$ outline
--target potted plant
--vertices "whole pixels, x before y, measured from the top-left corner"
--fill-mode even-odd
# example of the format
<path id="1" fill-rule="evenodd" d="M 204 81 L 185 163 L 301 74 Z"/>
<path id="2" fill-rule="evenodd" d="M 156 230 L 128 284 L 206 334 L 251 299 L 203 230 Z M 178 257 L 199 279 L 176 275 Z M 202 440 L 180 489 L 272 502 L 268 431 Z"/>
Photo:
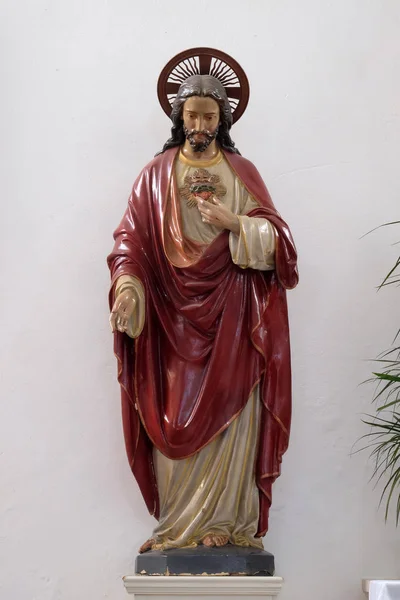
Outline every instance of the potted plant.
<path id="1" fill-rule="evenodd" d="M 384 352 L 374 361 L 377 366 L 372 378 L 367 380 L 376 384 L 373 400 L 376 414 L 368 415 L 363 422 L 370 427 L 370 432 L 364 435 L 362 439 L 366 439 L 367 443 L 363 449 L 369 449 L 374 465 L 373 478 L 384 483 L 380 504 L 385 503 L 385 522 L 388 518 L 390 509 L 394 505 L 396 526 L 399 524 L 400 516 L 400 324 L 398 322 L 392 346 Z M 390 286 L 398 287 L 400 283 L 400 255 L 394 265 L 383 280 L 378 289 Z M 380 227 L 399 225 L 399 221 L 384 224 Z"/>

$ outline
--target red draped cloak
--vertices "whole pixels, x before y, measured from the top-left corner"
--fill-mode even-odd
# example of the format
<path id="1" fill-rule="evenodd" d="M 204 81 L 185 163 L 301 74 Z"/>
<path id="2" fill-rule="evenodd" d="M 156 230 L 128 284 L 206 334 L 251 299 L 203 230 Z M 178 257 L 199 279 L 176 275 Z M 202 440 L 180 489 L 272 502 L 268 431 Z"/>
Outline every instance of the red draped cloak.
<path id="1" fill-rule="evenodd" d="M 279 474 L 282 457 L 288 446 L 291 414 L 291 375 L 288 318 L 285 288 L 293 288 L 297 283 L 296 250 L 288 227 L 276 210 L 261 177 L 252 163 L 238 155 L 226 152 L 225 157 L 233 170 L 258 204 L 248 215 L 267 218 L 274 226 L 277 234 L 275 271 L 244 270 L 233 263 L 229 248 L 229 231 L 222 231 L 209 246 L 202 246 L 183 238 L 174 170 L 178 150 L 173 148 L 158 156 L 144 168 L 134 184 L 125 215 L 114 234 L 115 246 L 108 259 L 112 279 L 110 307 L 113 301 L 115 283 L 120 275 L 137 276 L 143 284 L 145 295 L 145 325 L 136 341 L 119 332 L 115 333 L 115 351 L 118 361 L 118 379 L 121 385 L 123 424 L 129 462 L 150 513 L 159 516 L 159 501 L 152 457 L 153 444 L 170 459 L 183 459 L 199 451 L 227 427 L 243 409 L 254 387 L 259 384 L 262 409 L 256 463 L 256 478 L 260 499 L 259 537 L 267 532 L 272 483 Z"/>

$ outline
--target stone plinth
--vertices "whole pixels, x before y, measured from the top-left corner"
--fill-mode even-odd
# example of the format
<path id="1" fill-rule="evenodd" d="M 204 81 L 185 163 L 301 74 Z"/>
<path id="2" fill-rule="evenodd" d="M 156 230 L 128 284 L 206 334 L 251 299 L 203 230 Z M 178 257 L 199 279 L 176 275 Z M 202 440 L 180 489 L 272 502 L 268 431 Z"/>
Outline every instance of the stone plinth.
<path id="1" fill-rule="evenodd" d="M 212 576 L 155 576 L 136 575 L 124 577 L 124 584 L 128 594 L 132 594 L 135 600 L 172 600 L 176 598 L 180 600 L 218 600 L 222 599 L 245 600 L 275 600 L 281 589 L 283 580 L 279 577 L 272 577 L 222 576 L 218 577 Z"/>
<path id="2" fill-rule="evenodd" d="M 136 560 L 136 575 L 161 575 L 165 576 L 184 575 L 211 575 L 270 576 L 274 576 L 274 557 L 271 553 L 254 548 L 242 547 L 229 545 L 222 547 L 214 547 L 198 546 L 194 548 L 187 548 L 171 549 L 164 551 L 152 551 L 139 555 Z"/>

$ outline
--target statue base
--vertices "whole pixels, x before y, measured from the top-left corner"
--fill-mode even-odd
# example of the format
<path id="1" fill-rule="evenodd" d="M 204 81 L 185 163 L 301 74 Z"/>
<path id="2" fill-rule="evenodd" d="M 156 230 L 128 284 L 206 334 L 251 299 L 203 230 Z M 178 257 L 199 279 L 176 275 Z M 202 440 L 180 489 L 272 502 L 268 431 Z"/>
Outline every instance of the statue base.
<path id="1" fill-rule="evenodd" d="M 274 557 L 271 553 L 257 549 L 228 545 L 226 546 L 209 548 L 205 546 L 199 546 L 192 548 L 171 549 L 164 551 L 152 551 L 139 555 L 136 560 L 136 574 L 148 576 L 186 576 L 191 575 L 224 576 L 258 576 L 269 577 L 274 575 Z"/>
<path id="2" fill-rule="evenodd" d="M 283 581 L 280 577 L 244 577 L 233 576 L 229 577 L 201 576 L 194 577 L 190 576 L 150 576 L 137 575 L 124 577 L 126 591 L 134 596 L 134 600 L 170 600 L 174 599 L 187 600 L 275 600 L 281 590 Z"/>

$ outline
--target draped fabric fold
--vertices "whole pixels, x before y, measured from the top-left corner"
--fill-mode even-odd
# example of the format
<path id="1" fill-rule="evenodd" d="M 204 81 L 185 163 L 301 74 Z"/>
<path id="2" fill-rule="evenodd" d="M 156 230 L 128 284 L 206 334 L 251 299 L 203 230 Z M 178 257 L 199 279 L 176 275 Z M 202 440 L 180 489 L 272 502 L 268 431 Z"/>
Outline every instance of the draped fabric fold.
<path id="1" fill-rule="evenodd" d="M 124 432 L 129 461 L 150 512 L 158 517 L 159 503 L 152 453 L 153 445 L 169 459 L 182 459 L 193 455 L 209 443 L 242 412 L 255 385 L 260 385 L 261 423 L 256 462 L 256 479 L 260 494 L 260 515 L 258 535 L 264 535 L 267 529 L 272 483 L 279 474 L 282 456 L 288 445 L 291 411 L 291 382 L 289 336 L 285 290 L 297 284 L 296 253 L 289 229 L 275 209 L 259 174 L 251 163 L 238 155 L 226 153 L 225 158 L 259 206 L 248 215 L 265 218 L 274 226 L 276 234 L 275 271 L 263 271 L 239 268 L 230 258 L 228 231 L 221 232 L 210 245 L 204 246 L 183 239 L 179 225 L 173 169 L 177 149 L 171 149 L 156 157 L 142 172 L 134 184 L 127 210 L 114 235 L 116 245 L 108 258 L 112 278 L 110 301 L 112 305 L 115 282 L 122 274 L 137 277 L 143 285 L 145 300 L 145 323 L 141 334 L 135 341 L 120 332 L 115 333 L 115 352 L 119 363 L 118 378 L 121 385 Z"/>

